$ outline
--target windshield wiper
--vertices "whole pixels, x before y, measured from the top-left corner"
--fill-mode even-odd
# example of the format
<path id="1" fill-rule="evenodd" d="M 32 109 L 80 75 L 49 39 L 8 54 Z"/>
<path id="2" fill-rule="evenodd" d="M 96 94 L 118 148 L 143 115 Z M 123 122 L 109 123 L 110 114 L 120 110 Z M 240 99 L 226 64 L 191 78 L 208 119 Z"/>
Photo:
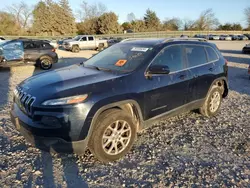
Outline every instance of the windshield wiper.
<path id="1" fill-rule="evenodd" d="M 85 66 L 83 63 L 83 65 L 84 67 L 93 68 L 99 71 L 100 71 L 100 68 L 96 66 L 90 65 Z"/>

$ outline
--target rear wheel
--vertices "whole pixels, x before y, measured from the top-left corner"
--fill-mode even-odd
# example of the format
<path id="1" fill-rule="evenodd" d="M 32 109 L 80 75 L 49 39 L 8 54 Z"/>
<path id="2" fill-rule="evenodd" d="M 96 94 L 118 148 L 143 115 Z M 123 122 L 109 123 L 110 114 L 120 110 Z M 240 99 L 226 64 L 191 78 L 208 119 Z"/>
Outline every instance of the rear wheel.
<path id="1" fill-rule="evenodd" d="M 44 56 L 40 58 L 38 62 L 39 62 L 39 64 L 40 68 L 44 70 L 48 70 L 51 69 L 52 65 L 53 62 L 51 57 L 47 56 Z"/>
<path id="2" fill-rule="evenodd" d="M 211 90 L 210 90 L 208 95 L 203 105 L 199 110 L 201 114 L 207 117 L 211 117 L 217 114 L 220 108 L 222 101 L 222 92 L 221 88 L 215 85 L 214 85 Z"/>
<path id="3" fill-rule="evenodd" d="M 131 118 L 126 111 L 121 110 L 117 109 L 112 109 L 104 112 L 99 116 L 95 125 L 95 128 L 90 139 L 89 146 L 90 150 L 96 158 L 102 162 L 109 162 L 117 160 L 121 158 L 131 149 L 134 142 L 136 138 L 136 127 Z"/>

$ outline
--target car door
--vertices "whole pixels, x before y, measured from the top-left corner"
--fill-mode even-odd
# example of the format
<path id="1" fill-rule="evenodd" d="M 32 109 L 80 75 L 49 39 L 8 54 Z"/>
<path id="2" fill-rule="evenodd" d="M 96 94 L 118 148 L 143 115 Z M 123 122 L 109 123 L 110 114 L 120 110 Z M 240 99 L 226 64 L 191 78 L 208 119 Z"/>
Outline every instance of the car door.
<path id="1" fill-rule="evenodd" d="M 184 45 L 184 51 L 186 55 L 188 71 L 189 69 L 191 76 L 191 78 L 188 91 L 188 102 L 190 102 L 205 98 L 209 88 L 214 79 L 215 67 L 214 62 L 215 62 L 220 59 L 219 58 L 218 54 L 211 47 L 207 46 L 195 45 L 190 44 L 188 45 Z"/>
<path id="2" fill-rule="evenodd" d="M 33 41 L 24 41 L 24 59 L 26 63 L 29 63 L 34 62 L 38 59 L 40 52 L 41 43 Z"/>
<path id="3" fill-rule="evenodd" d="M 88 43 L 87 38 L 88 37 L 84 36 L 80 39 L 80 44 L 79 45 L 80 49 L 87 49 Z"/>
<path id="4" fill-rule="evenodd" d="M 88 49 L 96 49 L 96 41 L 95 41 L 93 36 L 89 36 L 88 39 Z"/>
<path id="5" fill-rule="evenodd" d="M 170 68 L 170 73 L 166 75 L 154 75 L 149 79 L 147 84 L 150 85 L 150 90 L 146 92 L 144 97 L 145 101 L 145 114 L 147 119 L 148 119 L 179 107 L 187 103 L 186 101 L 186 97 L 188 90 L 188 85 L 190 77 L 189 71 L 185 69 L 186 67 L 183 54 L 183 49 L 182 45 L 173 45 L 164 48 L 155 58 L 149 66 L 165 64 Z"/>
<path id="6" fill-rule="evenodd" d="M 22 63 L 24 58 L 24 56 L 23 43 L 20 41 L 10 41 L 1 46 L 1 53 L 3 57 L 2 57 L 5 61 L 6 65 L 9 66 Z"/>

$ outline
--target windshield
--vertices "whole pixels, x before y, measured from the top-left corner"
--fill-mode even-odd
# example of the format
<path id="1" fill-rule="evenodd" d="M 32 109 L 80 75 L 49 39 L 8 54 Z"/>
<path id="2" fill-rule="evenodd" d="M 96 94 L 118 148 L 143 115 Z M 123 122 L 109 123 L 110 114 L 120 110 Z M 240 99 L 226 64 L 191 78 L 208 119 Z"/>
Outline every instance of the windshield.
<path id="1" fill-rule="evenodd" d="M 110 47 L 91 58 L 84 63 L 84 66 L 88 67 L 88 66 L 97 68 L 102 69 L 106 69 L 116 71 L 124 71 L 129 72 L 135 70 L 152 52 L 153 47 L 146 46 L 140 45 L 121 43 L 120 43 Z"/>
<path id="2" fill-rule="evenodd" d="M 81 36 L 77 36 L 72 39 L 76 41 L 77 41 L 81 39 Z"/>

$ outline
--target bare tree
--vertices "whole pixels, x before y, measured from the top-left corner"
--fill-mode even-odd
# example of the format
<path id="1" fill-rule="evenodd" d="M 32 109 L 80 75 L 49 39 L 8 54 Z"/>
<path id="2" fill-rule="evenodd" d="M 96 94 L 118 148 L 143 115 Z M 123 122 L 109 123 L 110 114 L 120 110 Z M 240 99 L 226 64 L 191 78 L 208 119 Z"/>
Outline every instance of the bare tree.
<path id="1" fill-rule="evenodd" d="M 10 5 L 12 6 L 7 7 L 9 13 L 13 15 L 15 19 L 16 23 L 17 24 L 23 29 L 27 29 L 28 25 L 29 27 L 31 17 L 32 15 L 32 11 L 33 9 L 23 1 L 19 2 L 21 3 L 15 4 Z"/>
<path id="2" fill-rule="evenodd" d="M 215 14 L 212 9 L 208 9 L 206 10 L 201 13 L 199 18 L 197 19 L 196 24 L 195 24 L 198 30 L 206 30 L 215 29 L 219 24 L 218 20 L 215 16 Z"/>
<path id="3" fill-rule="evenodd" d="M 131 24 L 131 22 L 136 20 L 136 18 L 133 12 L 132 12 L 128 14 L 127 17 L 128 22 L 130 22 Z"/>
<path id="4" fill-rule="evenodd" d="M 246 7 L 248 8 L 245 8 L 244 13 L 246 18 L 246 22 L 247 22 L 249 29 L 250 27 L 250 7 Z"/>
<path id="5" fill-rule="evenodd" d="M 107 12 L 107 7 L 102 3 L 101 2 L 93 4 L 89 4 L 85 1 L 83 1 L 80 6 L 81 8 L 77 11 L 78 17 L 80 20 L 81 21 L 92 19 L 100 16 L 106 12 Z"/>
<path id="6" fill-rule="evenodd" d="M 185 19 L 182 21 L 183 25 L 183 30 L 187 31 L 190 30 L 195 30 L 196 29 L 195 22 L 194 20 Z"/>

